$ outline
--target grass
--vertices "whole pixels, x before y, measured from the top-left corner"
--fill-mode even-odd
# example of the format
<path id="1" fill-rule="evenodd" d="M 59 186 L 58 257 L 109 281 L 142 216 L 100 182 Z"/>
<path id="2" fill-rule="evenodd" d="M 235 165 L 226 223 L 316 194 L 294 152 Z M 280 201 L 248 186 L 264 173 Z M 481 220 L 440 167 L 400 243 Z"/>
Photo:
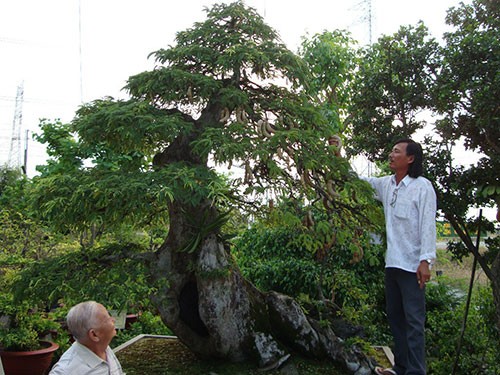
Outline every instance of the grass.
<path id="1" fill-rule="evenodd" d="M 470 282 L 471 272 L 472 274 L 473 259 L 472 255 L 467 256 L 461 261 L 453 260 L 450 253 L 446 251 L 446 241 L 438 242 L 437 247 L 437 258 L 436 263 L 433 268 L 434 274 L 435 276 L 437 271 L 442 271 L 442 276 L 439 277 L 448 285 L 466 291 Z M 476 285 L 485 285 L 488 283 L 488 279 L 478 264 L 476 269 L 474 283 Z"/>
<path id="2" fill-rule="evenodd" d="M 198 358 L 177 339 L 147 337 L 137 341 L 131 345 L 119 350 L 116 354 L 125 372 L 129 375 L 164 375 L 168 374 L 185 375 L 255 375 L 264 373 L 251 363 L 232 363 L 213 361 L 204 361 Z M 302 358 L 298 356 L 292 356 L 281 369 L 265 372 L 269 375 L 281 375 L 285 374 L 308 375 L 346 375 L 347 373 L 337 368 L 333 361 L 322 361 Z M 382 350 L 376 350 L 375 359 L 384 366 L 388 363 Z"/>

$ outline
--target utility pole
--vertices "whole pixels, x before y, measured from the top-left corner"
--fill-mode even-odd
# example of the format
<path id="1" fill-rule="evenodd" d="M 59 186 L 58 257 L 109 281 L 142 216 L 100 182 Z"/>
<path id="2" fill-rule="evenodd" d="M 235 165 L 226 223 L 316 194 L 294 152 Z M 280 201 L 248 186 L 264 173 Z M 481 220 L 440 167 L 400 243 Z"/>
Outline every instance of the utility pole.
<path id="1" fill-rule="evenodd" d="M 25 140 L 24 157 L 23 168 L 22 166 L 23 172 L 26 176 L 27 174 L 27 169 L 28 151 L 29 134 L 29 130 L 27 128 L 25 135 L 26 133 Z"/>
<path id="2" fill-rule="evenodd" d="M 8 167 L 14 169 L 22 167 L 21 158 L 22 153 L 21 148 L 21 139 L 22 117 L 22 110 L 24 98 L 24 82 L 20 82 L 22 83 L 18 85 L 15 103 L 15 108 L 9 152 L 8 161 L 7 163 Z"/>

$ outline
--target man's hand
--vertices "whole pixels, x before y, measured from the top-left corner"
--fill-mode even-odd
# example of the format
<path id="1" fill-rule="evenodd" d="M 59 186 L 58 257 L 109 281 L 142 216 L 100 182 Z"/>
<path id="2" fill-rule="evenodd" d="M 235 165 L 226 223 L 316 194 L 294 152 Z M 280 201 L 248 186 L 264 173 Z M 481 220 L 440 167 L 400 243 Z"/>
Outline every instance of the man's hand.
<path id="1" fill-rule="evenodd" d="M 431 276 L 429 265 L 430 264 L 426 261 L 424 260 L 420 262 L 420 263 L 416 273 L 418 282 L 419 284 L 421 289 L 423 289 L 426 283 L 430 280 Z"/>

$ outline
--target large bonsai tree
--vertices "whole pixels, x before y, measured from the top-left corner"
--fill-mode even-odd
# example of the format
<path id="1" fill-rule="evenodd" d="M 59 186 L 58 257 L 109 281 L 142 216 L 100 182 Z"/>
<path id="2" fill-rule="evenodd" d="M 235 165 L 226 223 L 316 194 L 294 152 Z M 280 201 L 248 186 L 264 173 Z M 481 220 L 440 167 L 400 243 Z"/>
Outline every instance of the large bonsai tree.
<path id="1" fill-rule="evenodd" d="M 378 211 L 372 202 L 370 189 L 350 172 L 348 163 L 334 153 L 327 140 L 332 134 L 332 126 L 309 93 L 310 72 L 306 63 L 283 45 L 276 34 L 254 10 L 238 2 L 228 5 L 216 5 L 207 11 L 207 19 L 176 35 L 176 45 L 152 53 L 157 65 L 153 70 L 130 77 L 126 87 L 131 100 L 100 99 L 83 106 L 70 124 L 43 122 L 40 140 L 46 143 L 51 159 L 35 180 L 34 203 L 45 217 L 60 228 L 97 234 L 118 223 L 131 222 L 138 227 L 165 223 L 168 233 L 161 246 L 147 256 L 151 283 L 157 288 L 152 298 L 164 321 L 187 346 L 200 356 L 231 360 L 256 359 L 263 367 L 279 364 L 291 348 L 309 356 L 333 358 L 355 374 L 370 373 L 370 363 L 362 353 L 345 347 L 332 329 L 307 316 L 293 299 L 275 292 L 262 293 L 242 277 L 232 258 L 223 226 L 236 208 L 259 216 L 281 197 L 300 203 L 299 218 L 323 250 L 350 234 L 354 240 L 349 248 L 357 262 L 362 256 L 360 244 L 367 232 L 374 231 Z M 216 166 L 237 167 L 234 178 L 228 180 L 217 172 Z M 325 218 L 318 224 L 308 208 L 323 209 Z"/>

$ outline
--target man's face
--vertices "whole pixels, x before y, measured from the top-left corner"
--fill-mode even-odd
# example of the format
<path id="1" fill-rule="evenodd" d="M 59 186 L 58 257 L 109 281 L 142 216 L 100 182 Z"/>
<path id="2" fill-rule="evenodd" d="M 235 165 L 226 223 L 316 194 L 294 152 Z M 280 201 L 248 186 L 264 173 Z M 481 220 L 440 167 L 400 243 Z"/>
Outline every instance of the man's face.
<path id="1" fill-rule="evenodd" d="M 106 309 L 103 305 L 99 305 L 99 307 L 96 316 L 96 326 L 94 330 L 101 340 L 109 345 L 112 339 L 116 335 L 116 331 L 114 322 L 114 318 L 111 317 Z"/>
<path id="2" fill-rule="evenodd" d="M 397 172 L 403 172 L 401 171 L 407 172 L 410 164 L 415 160 L 413 155 L 408 156 L 406 153 L 408 143 L 399 143 L 394 146 L 389 156 L 389 166 L 392 171 Z"/>
<path id="3" fill-rule="evenodd" d="M 332 146 L 339 147 L 341 146 L 341 142 L 340 138 L 336 136 L 333 136 L 328 139 L 328 142 L 331 147 Z"/>

